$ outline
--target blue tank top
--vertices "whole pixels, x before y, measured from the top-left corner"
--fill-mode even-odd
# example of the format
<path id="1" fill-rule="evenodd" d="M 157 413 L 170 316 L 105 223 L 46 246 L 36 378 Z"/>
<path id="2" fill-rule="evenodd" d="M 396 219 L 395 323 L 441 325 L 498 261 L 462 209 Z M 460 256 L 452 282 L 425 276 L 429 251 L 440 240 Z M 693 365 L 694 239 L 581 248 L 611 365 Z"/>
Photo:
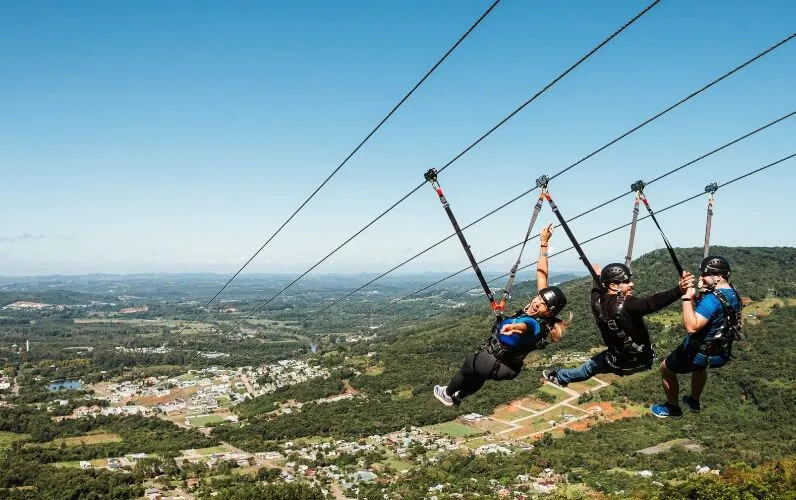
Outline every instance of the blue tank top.
<path id="1" fill-rule="evenodd" d="M 521 316 L 507 318 L 500 322 L 497 327 L 497 336 L 501 343 L 513 350 L 522 351 L 530 351 L 545 338 L 540 322 L 534 318 L 526 315 L 519 315 Z M 501 333 L 502 329 L 505 325 L 523 323 L 527 325 L 527 331 L 521 334 L 515 333 L 509 335 Z"/>

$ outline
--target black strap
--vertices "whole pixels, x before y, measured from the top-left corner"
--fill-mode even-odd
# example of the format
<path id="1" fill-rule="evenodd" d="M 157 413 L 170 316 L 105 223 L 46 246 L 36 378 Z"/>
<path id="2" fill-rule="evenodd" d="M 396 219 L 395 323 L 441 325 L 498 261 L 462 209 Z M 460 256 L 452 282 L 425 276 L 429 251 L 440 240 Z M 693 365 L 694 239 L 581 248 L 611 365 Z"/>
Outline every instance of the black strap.
<path id="1" fill-rule="evenodd" d="M 511 269 L 509 277 L 501 299 L 499 305 L 500 309 L 504 310 L 506 302 L 511 298 L 511 292 L 513 285 L 521 260 L 523 252 L 527 242 L 529 239 L 534 225 L 542 208 L 545 188 L 541 183 L 542 178 L 537 180 L 537 184 L 541 189 L 541 191 L 530 220 L 526 235 L 520 250 L 518 257 L 516 261 Z"/>
<path id="2" fill-rule="evenodd" d="M 665 243 L 667 250 L 678 273 L 678 277 L 682 277 L 684 270 L 678 259 L 671 244 L 663 231 L 658 221 L 645 196 L 640 192 L 640 196 L 650 216 L 657 227 Z"/>
<path id="3" fill-rule="evenodd" d="M 706 225 L 704 245 L 703 257 L 708 257 L 710 246 L 710 240 L 711 226 L 713 211 L 713 205 L 715 198 L 715 193 L 718 188 L 718 183 L 712 183 L 705 187 L 705 192 L 709 194 L 707 209 Z"/>
<path id="4" fill-rule="evenodd" d="M 497 316 L 501 315 L 502 311 L 499 304 L 495 301 L 494 295 L 485 279 L 465 237 L 447 201 L 437 180 L 437 169 L 431 169 L 425 173 L 425 179 L 430 183 L 437 193 L 442 204 L 462 245 L 474 271 L 481 285 L 493 311 Z"/>
<path id="5" fill-rule="evenodd" d="M 596 283 L 602 287 L 599 277 L 592 267 L 581 247 L 558 208 L 547 191 L 546 190 L 545 196 L 551 208 L 568 236 L 580 259 L 584 264 Z"/>

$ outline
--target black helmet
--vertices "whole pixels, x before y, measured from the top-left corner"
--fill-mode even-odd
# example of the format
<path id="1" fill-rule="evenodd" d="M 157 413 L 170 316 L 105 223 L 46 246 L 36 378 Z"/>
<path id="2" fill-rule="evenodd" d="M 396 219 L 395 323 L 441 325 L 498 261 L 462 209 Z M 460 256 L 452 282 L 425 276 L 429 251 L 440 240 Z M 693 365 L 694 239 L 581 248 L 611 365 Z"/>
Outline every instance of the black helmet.
<path id="1" fill-rule="evenodd" d="M 627 266 L 621 263 L 612 263 L 605 266 L 600 273 L 600 281 L 604 286 L 608 286 L 611 283 L 620 283 L 628 281 L 632 278 L 632 272 Z"/>
<path id="2" fill-rule="evenodd" d="M 539 294 L 553 316 L 557 315 L 567 304 L 567 300 L 562 290 L 556 286 L 549 286 L 540 290 L 539 289 Z"/>
<path id="3" fill-rule="evenodd" d="M 699 267 L 700 274 L 705 275 L 713 275 L 711 274 L 728 276 L 730 272 L 730 266 L 728 261 L 724 257 L 718 256 L 707 256 L 702 261 Z"/>

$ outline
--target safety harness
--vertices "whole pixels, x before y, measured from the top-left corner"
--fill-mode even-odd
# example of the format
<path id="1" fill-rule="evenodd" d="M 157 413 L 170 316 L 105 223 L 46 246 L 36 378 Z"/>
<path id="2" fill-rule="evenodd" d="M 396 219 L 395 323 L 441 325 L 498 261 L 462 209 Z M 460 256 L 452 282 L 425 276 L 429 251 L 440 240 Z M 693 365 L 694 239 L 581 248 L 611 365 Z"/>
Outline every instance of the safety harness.
<path id="1" fill-rule="evenodd" d="M 529 348 L 521 350 L 514 349 L 501 343 L 499 337 L 501 323 L 504 319 L 503 315 L 507 301 L 511 296 L 511 292 L 524 250 L 544 202 L 548 178 L 543 176 L 536 180 L 536 186 L 540 188 L 540 194 L 535 206 L 517 259 L 512 268 L 505 288 L 499 301 L 495 297 L 485 278 L 457 221 L 438 181 L 436 169 L 430 169 L 424 175 L 425 179 L 430 183 L 436 192 L 477 277 L 481 285 L 492 310 L 496 317 L 496 321 L 488 338 L 478 346 L 478 350 L 485 350 L 497 358 L 493 371 L 498 370 L 500 361 L 521 361 L 530 351 L 545 346 L 549 327 L 541 318 L 532 318 L 540 323 L 543 333 L 542 339 Z M 509 318 L 517 318 L 523 316 L 529 317 L 523 310 L 519 310 Z"/>
<path id="2" fill-rule="evenodd" d="M 718 300 L 722 306 L 723 310 L 723 319 L 722 324 L 718 330 L 700 342 L 695 342 L 692 348 L 694 354 L 700 353 L 706 356 L 720 356 L 726 358 L 730 357 L 731 353 L 731 346 L 734 341 L 742 341 L 744 338 L 742 332 L 742 304 L 737 310 L 733 308 L 723 293 L 718 289 L 714 289 L 710 291 Z M 734 286 L 730 285 L 739 300 L 740 305 L 740 296 Z"/>
<path id="3" fill-rule="evenodd" d="M 626 297 L 620 293 L 617 298 L 617 306 L 614 315 L 610 318 L 605 316 L 602 302 L 600 297 L 594 304 L 598 313 L 597 320 L 601 331 L 605 328 L 621 342 L 621 348 L 609 347 L 606 357 L 606 362 L 617 375 L 627 375 L 651 368 L 652 356 L 646 356 L 644 347 L 634 342 L 631 336 L 619 326 L 619 321 L 623 313 Z"/>
<path id="4" fill-rule="evenodd" d="M 504 323 L 502 319 L 497 320 L 492 328 L 490 336 L 479 345 L 477 351 L 484 350 L 493 355 L 498 361 L 505 362 L 520 362 L 532 351 L 543 348 L 549 344 L 549 326 L 543 318 L 538 318 L 529 316 L 522 310 L 518 310 L 517 312 L 505 319 L 525 317 L 530 317 L 539 323 L 541 328 L 541 334 L 536 341 L 520 350 L 507 346 L 501 342 L 499 337 L 501 326 Z"/>

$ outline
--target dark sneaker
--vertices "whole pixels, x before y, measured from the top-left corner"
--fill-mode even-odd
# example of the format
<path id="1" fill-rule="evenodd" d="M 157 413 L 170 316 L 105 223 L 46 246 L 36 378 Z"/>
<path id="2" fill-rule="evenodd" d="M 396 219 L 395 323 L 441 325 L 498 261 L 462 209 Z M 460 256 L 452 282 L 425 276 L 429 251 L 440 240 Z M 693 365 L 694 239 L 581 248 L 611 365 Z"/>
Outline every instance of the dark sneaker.
<path id="1" fill-rule="evenodd" d="M 654 405 L 651 407 L 651 411 L 656 417 L 661 418 L 679 418 L 683 416 L 682 409 L 678 406 L 671 406 L 667 403 L 663 403 L 665 404 Z"/>
<path id="2" fill-rule="evenodd" d="M 700 406 L 700 402 L 691 396 L 690 395 L 686 395 L 682 397 L 682 401 L 688 408 L 692 413 L 699 413 L 701 409 Z"/>
<path id="3" fill-rule="evenodd" d="M 447 386 L 443 386 L 435 385 L 433 392 L 435 397 L 446 406 L 452 406 L 456 404 L 453 398 L 446 393 Z"/>
<path id="4" fill-rule="evenodd" d="M 559 386 L 565 386 L 559 380 L 557 376 L 557 370 L 543 370 L 542 373 L 543 378 L 549 382 Z"/>

